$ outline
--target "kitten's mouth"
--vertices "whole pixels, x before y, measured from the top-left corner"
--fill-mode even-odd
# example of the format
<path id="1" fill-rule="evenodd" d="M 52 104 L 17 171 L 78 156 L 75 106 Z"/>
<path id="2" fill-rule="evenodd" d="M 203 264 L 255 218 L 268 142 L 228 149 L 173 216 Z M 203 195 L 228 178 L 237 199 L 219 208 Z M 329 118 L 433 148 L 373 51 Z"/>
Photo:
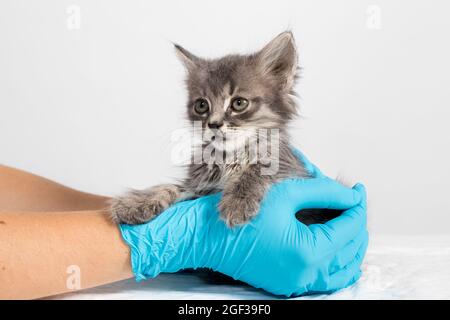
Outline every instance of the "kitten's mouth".
<path id="1" fill-rule="evenodd" d="M 214 129 L 209 132 L 211 133 L 209 139 L 212 142 L 224 142 L 226 139 L 227 141 L 227 133 L 219 129 Z"/>
<path id="2" fill-rule="evenodd" d="M 220 139 L 222 141 L 226 141 L 227 140 L 225 135 L 220 135 Z M 211 137 L 211 141 L 216 141 L 216 138 L 217 136 L 218 135 L 214 135 Z M 218 141 L 219 139 L 219 138 L 217 138 Z"/>
<path id="3" fill-rule="evenodd" d="M 217 130 L 207 130 L 203 136 L 203 146 L 211 145 L 211 147 L 221 150 L 232 150 L 241 149 L 246 146 L 254 143 L 252 137 L 254 134 L 254 130 L 233 130 L 229 131 Z"/>

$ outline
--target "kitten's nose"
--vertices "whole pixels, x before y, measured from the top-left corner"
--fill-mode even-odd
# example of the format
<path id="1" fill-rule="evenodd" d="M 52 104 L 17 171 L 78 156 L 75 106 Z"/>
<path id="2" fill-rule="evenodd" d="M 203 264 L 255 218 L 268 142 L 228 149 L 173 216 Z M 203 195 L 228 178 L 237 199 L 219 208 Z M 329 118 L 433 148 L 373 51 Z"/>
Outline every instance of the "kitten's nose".
<path id="1" fill-rule="evenodd" d="M 213 121 L 208 123 L 208 127 L 211 129 L 218 129 L 223 126 L 223 121 Z"/>

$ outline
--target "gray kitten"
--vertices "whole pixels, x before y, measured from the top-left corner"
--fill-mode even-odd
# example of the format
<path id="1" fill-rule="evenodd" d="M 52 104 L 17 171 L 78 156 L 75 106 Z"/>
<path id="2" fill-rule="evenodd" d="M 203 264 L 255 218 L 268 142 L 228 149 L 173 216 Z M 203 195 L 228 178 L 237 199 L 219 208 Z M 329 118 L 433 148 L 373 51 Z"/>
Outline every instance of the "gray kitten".
<path id="1" fill-rule="evenodd" d="M 111 205 L 112 218 L 116 223 L 139 224 L 148 221 L 178 201 L 217 192 L 223 192 L 219 206 L 220 216 L 230 226 L 244 224 L 257 214 L 261 201 L 271 184 L 289 177 L 309 177 L 302 163 L 292 152 L 287 131 L 287 125 L 297 114 L 297 107 L 293 97 L 298 70 L 296 46 L 291 32 L 284 32 L 279 35 L 258 52 L 250 55 L 229 55 L 219 59 L 205 59 L 197 57 L 179 45 L 175 45 L 176 52 L 188 72 L 186 82 L 188 91 L 187 116 L 190 121 L 200 123 L 203 130 L 202 143 L 196 147 L 205 152 L 208 148 L 209 161 L 189 164 L 187 178 L 179 184 L 160 185 L 141 191 L 132 191 L 125 195 L 112 200 Z M 271 130 L 277 133 L 276 150 L 274 145 L 270 145 L 270 151 L 263 157 L 258 154 L 249 155 L 249 148 L 241 143 L 242 138 L 252 138 L 256 145 L 267 144 L 268 139 L 257 134 L 260 130 Z M 223 161 L 225 157 L 232 153 L 240 155 L 237 161 Z M 276 171 L 269 174 L 262 174 L 269 169 L 276 162 Z"/>

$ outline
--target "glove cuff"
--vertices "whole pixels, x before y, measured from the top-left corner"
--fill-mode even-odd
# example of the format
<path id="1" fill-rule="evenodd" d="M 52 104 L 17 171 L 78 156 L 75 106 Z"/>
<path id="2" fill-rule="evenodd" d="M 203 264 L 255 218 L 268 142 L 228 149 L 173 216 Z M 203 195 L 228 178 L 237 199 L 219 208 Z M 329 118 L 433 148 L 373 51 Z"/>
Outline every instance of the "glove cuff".
<path id="1" fill-rule="evenodd" d="M 172 273 L 182 269 L 202 267 L 206 260 L 208 251 L 204 249 L 209 247 L 205 240 L 205 232 L 208 228 L 204 227 L 205 222 L 201 213 L 208 213 L 206 208 L 202 208 L 202 204 L 205 200 L 201 202 L 195 200 L 177 203 L 152 220 L 144 224 L 138 225 L 127 225 L 123 224 L 119 226 L 123 239 L 130 248 L 131 254 L 131 262 L 132 270 L 137 281 L 149 278 L 153 278 L 162 272 Z"/>
<path id="2" fill-rule="evenodd" d="M 145 225 L 125 225 L 121 224 L 119 226 L 121 233 L 123 239 L 130 248 L 130 256 L 132 271 L 137 282 L 150 278 L 155 278 L 161 271 L 159 267 L 159 257 L 153 253 L 156 251 L 151 247 L 154 240 L 149 234 L 149 228 L 145 228 Z"/>

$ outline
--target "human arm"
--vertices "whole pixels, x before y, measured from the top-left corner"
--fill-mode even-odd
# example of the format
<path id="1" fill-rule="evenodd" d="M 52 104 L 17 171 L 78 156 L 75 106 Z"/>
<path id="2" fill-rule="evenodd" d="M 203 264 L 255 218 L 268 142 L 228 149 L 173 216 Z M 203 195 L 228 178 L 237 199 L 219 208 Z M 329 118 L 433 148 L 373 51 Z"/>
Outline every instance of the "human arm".
<path id="1" fill-rule="evenodd" d="M 106 212 L 91 210 L 75 212 L 0 212 L 0 299 L 30 299 L 43 297 L 96 286 L 132 277 L 130 262 L 130 249 L 123 241 L 116 225 L 110 222 Z M 77 287 L 77 273 L 79 269 L 80 287 Z"/>
<path id="2" fill-rule="evenodd" d="M 28 210 L 39 206 L 40 210 L 77 210 L 73 206 L 76 197 L 75 206 L 91 206 L 91 196 L 85 198 L 86 194 L 69 192 L 52 182 L 20 171 L 5 167 L 0 167 L 0 189 L 4 191 L 0 195 L 0 226 L 0 298 L 19 298 L 23 299 L 36 298 L 71 291 L 78 288 L 67 287 L 67 279 L 72 275 L 67 273 L 69 266 L 80 266 L 82 289 L 131 277 L 130 248 L 122 241 L 118 228 L 107 219 L 105 211 L 89 210 L 77 212 L 64 211 L 46 212 L 12 212 L 11 207 Z M 198 245 L 202 240 L 197 231 L 208 230 L 212 231 L 211 226 L 205 229 L 201 225 L 208 222 L 202 218 L 207 217 L 214 218 L 217 195 L 196 200 L 195 202 L 183 202 L 183 208 L 177 207 L 167 213 L 171 215 L 176 211 L 180 222 L 175 218 L 170 220 L 164 230 L 169 234 L 174 232 L 173 225 L 179 225 L 189 229 L 192 233 L 180 240 L 175 232 L 168 242 L 157 242 L 174 247 L 178 243 L 185 246 L 186 253 L 199 247 Z M 333 248 L 329 254 L 336 270 L 342 270 L 346 260 L 354 259 L 353 265 L 358 269 L 363 257 L 367 239 L 363 232 L 360 238 L 355 237 L 342 249 Z M 257 272 L 250 272 L 245 264 L 241 270 L 256 276 L 255 286 L 261 286 L 260 277 Z M 279 214 L 285 210 L 284 200 L 272 204 Z M 340 273 L 343 277 L 341 282 L 353 275 L 356 279 L 359 274 L 353 271 Z M 310 265 L 308 251 L 303 250 L 301 255 L 306 265 Z M 101 209 L 105 198 L 93 196 L 94 201 Z M 146 277 L 150 276 L 144 268 L 150 268 L 142 260 L 141 270 Z M 235 268 L 241 260 L 235 258 L 228 267 Z M 273 235 L 287 235 L 275 229 L 269 232 Z M 274 258 L 262 262 L 261 266 L 265 267 L 266 261 L 273 262 L 277 261 L 273 255 L 268 255 Z M 183 267 L 182 262 L 171 267 L 168 271 Z M 233 273 L 236 269 L 225 270 L 225 263 L 220 269 L 227 273 Z M 148 226 L 160 226 L 163 220 L 158 220 Z M 360 216 L 365 218 L 365 207 L 360 207 Z M 157 266 L 163 262 L 156 258 L 151 262 Z M 148 235 L 143 228 L 142 240 L 148 239 Z M 301 192 L 301 188 L 286 188 L 288 190 Z M 361 225 L 361 221 L 354 218 L 354 225 Z M 43 195 L 35 191 L 42 192 L 42 184 L 47 191 Z M 196 263 L 194 254 L 194 261 L 186 259 L 186 264 Z M 290 246 L 282 246 L 283 252 L 287 252 Z M 253 268 L 259 268 L 258 264 L 252 263 Z M 269 254 L 275 250 L 268 246 Z M 339 244 L 335 239 L 329 243 Z M 347 230 L 338 226 L 336 230 Z M 135 274 L 139 275 L 139 270 L 135 268 Z M 16 187 L 10 190 L 12 182 Z M 241 253 L 247 252 L 243 246 Z M 317 276 L 319 268 L 314 268 Z M 364 205 L 366 201 L 361 201 L 360 206 Z M 195 238 L 197 242 L 188 242 Z M 360 254 L 354 254 L 358 248 Z M 162 266 L 158 272 L 167 267 Z M 33 202 L 25 202 L 33 198 Z M 177 250 L 177 258 L 181 251 Z M 268 272 L 261 268 L 260 272 Z M 309 163 L 316 171 L 319 170 Z M 291 197 L 298 198 L 294 193 Z M 155 239 L 161 236 L 155 234 Z M 259 246 L 264 247 L 260 241 Z M 284 198 L 274 197 L 279 200 Z M 285 195 L 289 193 L 280 192 Z"/>
<path id="3" fill-rule="evenodd" d="M 22 170 L 0 165 L 0 211 L 17 212 L 46 212 L 55 211 L 59 212 L 66 211 L 75 211 L 101 209 L 108 207 L 107 202 L 109 198 L 75 190 L 56 182 Z"/>

